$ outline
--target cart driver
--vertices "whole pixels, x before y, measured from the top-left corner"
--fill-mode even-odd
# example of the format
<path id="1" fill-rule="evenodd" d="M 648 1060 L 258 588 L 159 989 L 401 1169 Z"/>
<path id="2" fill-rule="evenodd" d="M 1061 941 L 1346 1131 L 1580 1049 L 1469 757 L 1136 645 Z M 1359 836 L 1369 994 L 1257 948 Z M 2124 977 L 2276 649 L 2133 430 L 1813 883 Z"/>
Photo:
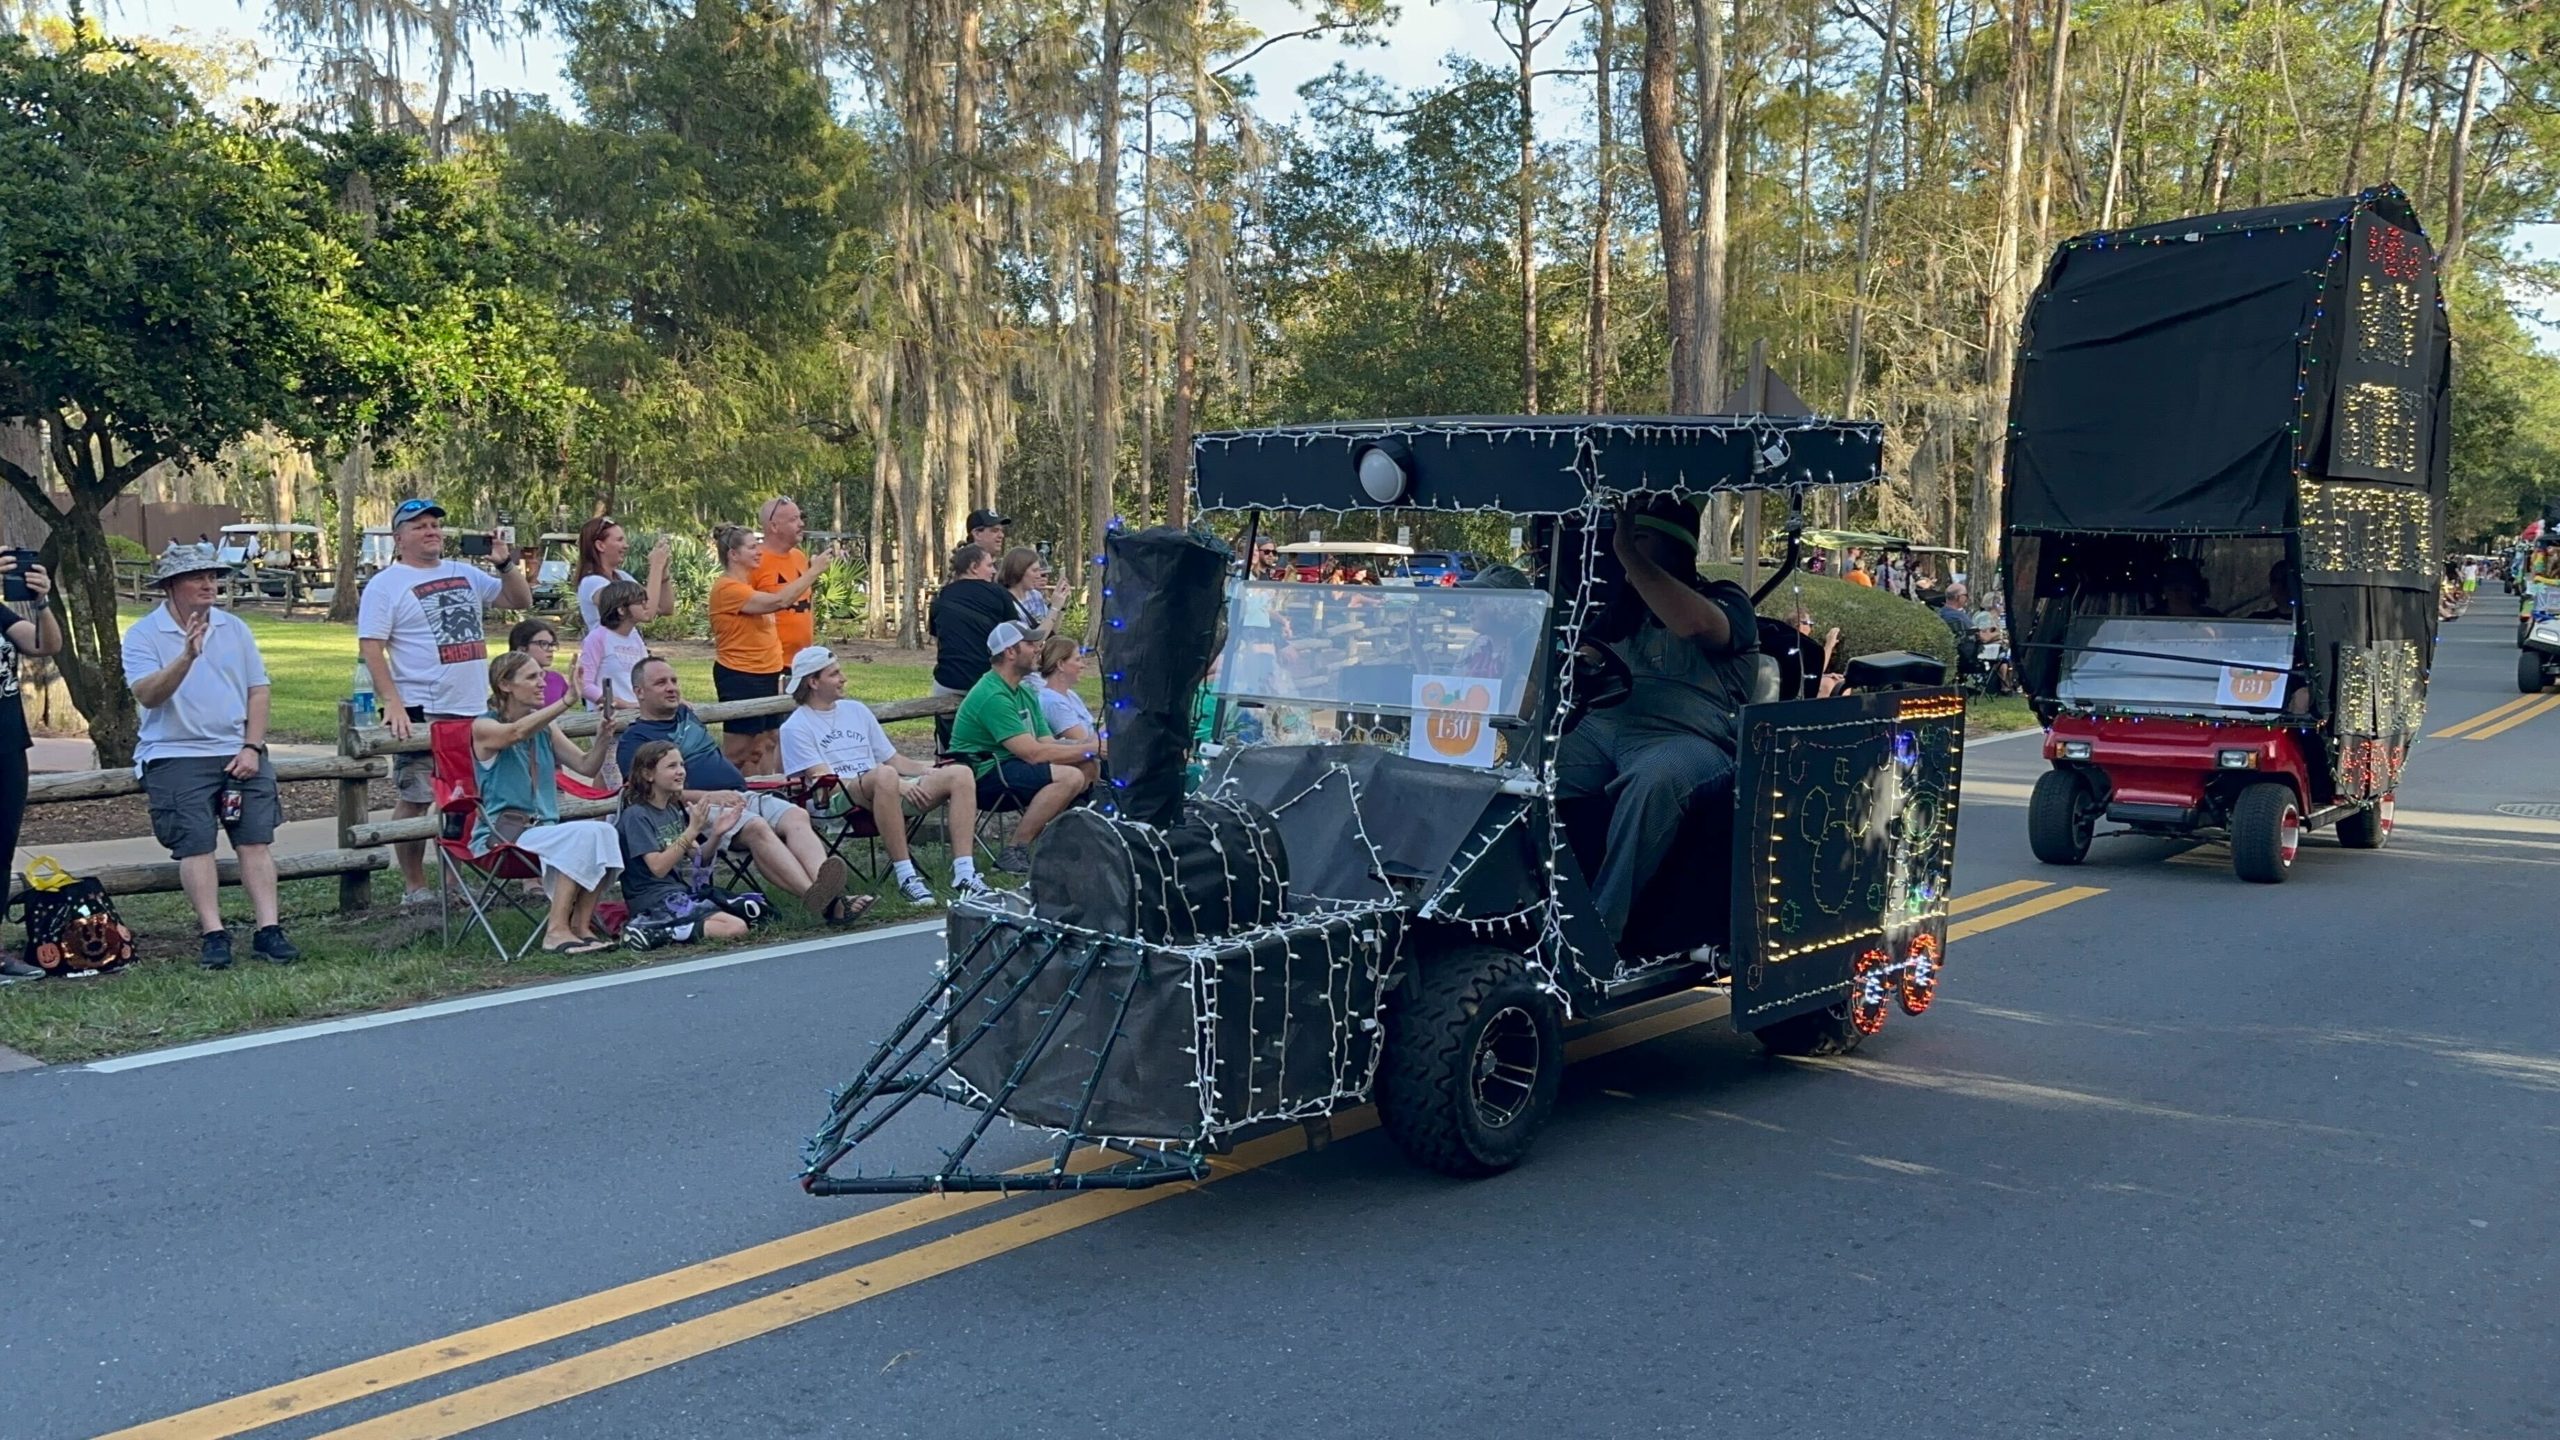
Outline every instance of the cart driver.
<path id="1" fill-rule="evenodd" d="M 1612 799 L 1603 859 L 1592 882 L 1595 902 L 1612 936 L 1623 936 L 1634 900 L 1659 868 L 1674 861 L 1672 846 L 1692 810 L 1730 795 L 1739 710 L 1750 694 L 1758 627 L 1748 594 L 1731 581 L 1708 581 L 1696 573 L 1698 510 L 1674 497 L 1655 495 L 1619 512 L 1612 547 L 1645 614 L 1630 636 L 1607 646 L 1627 666 L 1634 684 L 1624 703 L 1590 712 L 1562 743 L 1557 754 L 1558 799 Z"/>

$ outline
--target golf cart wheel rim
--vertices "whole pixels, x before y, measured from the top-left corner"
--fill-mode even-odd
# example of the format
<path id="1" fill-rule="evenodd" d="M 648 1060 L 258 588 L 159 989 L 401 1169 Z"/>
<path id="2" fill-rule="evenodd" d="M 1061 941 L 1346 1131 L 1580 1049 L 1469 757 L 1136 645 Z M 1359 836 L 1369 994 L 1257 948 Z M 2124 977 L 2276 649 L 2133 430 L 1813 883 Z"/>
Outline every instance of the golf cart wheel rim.
<path id="1" fill-rule="evenodd" d="M 2302 833 L 2301 815 L 2298 806 L 2288 804 L 2283 813 L 2279 828 L 2279 859 L 2281 865 L 2288 867 L 2295 861 Z"/>
<path id="2" fill-rule="evenodd" d="M 1535 1016 L 1521 1005 L 1507 1005 L 1493 1014 L 1479 1032 L 1470 1066 L 1470 1094 L 1479 1122 L 1488 1129 L 1503 1129 L 1514 1123 L 1531 1104 L 1545 1061 L 1544 1042 Z"/>

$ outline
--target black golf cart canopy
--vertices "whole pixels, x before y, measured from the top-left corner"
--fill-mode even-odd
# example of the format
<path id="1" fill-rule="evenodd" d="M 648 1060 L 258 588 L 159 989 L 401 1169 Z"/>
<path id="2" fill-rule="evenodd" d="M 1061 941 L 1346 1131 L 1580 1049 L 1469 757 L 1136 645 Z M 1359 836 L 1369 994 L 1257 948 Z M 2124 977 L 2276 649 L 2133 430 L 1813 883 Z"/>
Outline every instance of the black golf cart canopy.
<path id="1" fill-rule="evenodd" d="M 2026 318 L 2012 403 L 2008 528 L 2023 531 L 2242 534 L 2318 529 L 2329 506 L 2316 481 L 2378 482 L 2442 496 L 2448 468 L 2447 332 L 2441 316 L 2433 256 L 2413 209 L 2397 187 L 2385 186 L 2350 197 L 2241 211 L 2076 237 L 2056 251 Z M 2360 525 L 2389 502 L 2346 496 Z"/>
<path id="2" fill-rule="evenodd" d="M 1194 442 L 1197 503 L 1203 511 L 1259 509 L 1352 511 L 1379 508 L 1559 515 L 1583 509 L 1600 496 L 1639 492 L 1710 493 L 1863 485 L 1881 478 L 1882 430 L 1877 423 L 1758 415 L 1447 417 L 1327 423 L 1201 434 Z"/>

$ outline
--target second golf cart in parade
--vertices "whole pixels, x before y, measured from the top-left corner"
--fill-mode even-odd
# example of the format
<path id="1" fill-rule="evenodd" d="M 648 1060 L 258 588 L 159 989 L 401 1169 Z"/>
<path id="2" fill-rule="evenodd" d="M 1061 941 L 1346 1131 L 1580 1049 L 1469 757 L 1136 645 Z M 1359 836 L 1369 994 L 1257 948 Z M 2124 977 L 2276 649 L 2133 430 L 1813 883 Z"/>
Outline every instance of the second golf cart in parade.
<path id="1" fill-rule="evenodd" d="M 1530 559 L 1503 584 L 1388 586 L 1238 579 L 1228 547 L 1200 531 L 1115 532 L 1107 539 L 1101 658 L 1110 765 L 1096 805 L 1068 811 L 1041 835 L 1023 891 L 953 904 L 941 973 L 843 1089 L 804 1159 L 812 1194 L 1129 1188 L 1203 1177 L 1211 1152 L 1372 1101 L 1387 1133 L 1417 1162 L 1452 1175 L 1486 1175 L 1521 1160 L 1559 1093 L 1567 1023 L 1648 1003 L 1729 1004 L 1732 1023 L 1780 1055 L 1844 1055 L 1900 1011 L 1929 1009 L 1944 967 L 1964 710 L 1937 662 L 1903 654 L 1851 662 L 1849 695 L 1804 701 L 1792 626 L 1764 621 L 1730 783 L 1699 791 L 1621 935 L 1599 920 L 1590 885 L 1613 802 L 1559 800 L 1554 757 L 1573 728 L 1625 696 L 1630 675 L 1602 646 L 1642 614 L 1610 541 L 1623 509 L 1655 497 L 1859 486 L 1877 477 L 1882 437 L 1874 424 L 1735 416 L 1402 420 L 1202 435 L 1194 446 L 1199 507 L 1240 520 L 1248 555 L 1266 514 L 1478 513 L 1517 517 Z M 933 1096 L 968 1116 L 926 1169 L 860 1166 L 903 1110 Z M 998 1118 L 1050 1135 L 1049 1159 L 1024 1169 L 981 1168 L 971 1156 Z"/>
<path id="2" fill-rule="evenodd" d="M 2257 883 L 2284 880 L 2306 831 L 2332 825 L 2347 848 L 2378 849 L 2389 839 L 2396 788 L 2420 721 L 2438 627 L 2439 532 L 2449 465 L 2449 340 L 2431 250 L 2405 197 L 2389 186 L 2344 199 L 2216 215 L 2076 238 L 2056 253 L 2027 316 L 2012 407 L 2003 573 L 2023 684 L 2047 730 L 2048 771 L 2034 787 L 2027 824 L 2037 859 L 2077 865 L 2105 820 L 2132 834 L 2228 839 L 2235 873 Z"/>

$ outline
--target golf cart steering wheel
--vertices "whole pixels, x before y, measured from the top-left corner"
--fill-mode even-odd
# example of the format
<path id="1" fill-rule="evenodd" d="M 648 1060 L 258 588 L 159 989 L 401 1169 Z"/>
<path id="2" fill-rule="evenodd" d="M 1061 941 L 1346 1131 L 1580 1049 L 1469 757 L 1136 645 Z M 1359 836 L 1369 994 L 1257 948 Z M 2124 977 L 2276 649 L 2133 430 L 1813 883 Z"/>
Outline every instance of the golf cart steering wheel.
<path id="1" fill-rule="evenodd" d="M 1574 706 L 1563 727 L 1568 734 L 1591 712 L 1623 704 L 1632 696 L 1633 674 L 1625 659 L 1606 646 L 1596 643 L 1584 643 L 1574 654 L 1571 661 L 1571 681 Z"/>

